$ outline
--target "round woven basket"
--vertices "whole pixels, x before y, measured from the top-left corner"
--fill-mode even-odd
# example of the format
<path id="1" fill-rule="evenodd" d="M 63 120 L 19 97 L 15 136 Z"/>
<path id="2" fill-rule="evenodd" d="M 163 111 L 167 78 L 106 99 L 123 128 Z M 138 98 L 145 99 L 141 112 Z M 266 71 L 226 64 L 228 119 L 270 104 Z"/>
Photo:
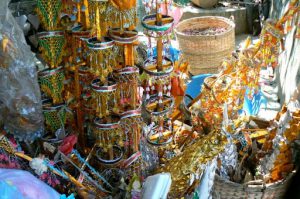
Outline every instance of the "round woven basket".
<path id="1" fill-rule="evenodd" d="M 190 66 L 190 70 L 191 74 L 195 75 L 209 73 L 217 73 L 218 69 L 222 62 L 224 58 L 230 56 L 232 52 L 235 48 L 235 24 L 229 19 L 222 17 L 208 16 L 200 17 L 188 19 L 181 22 L 176 26 L 175 31 L 176 36 L 179 43 L 179 47 L 182 52 L 185 61 L 189 62 Z M 214 35 L 189 35 L 182 33 L 188 29 L 207 29 L 210 28 L 226 28 L 226 31 L 222 33 Z"/>
<path id="2" fill-rule="evenodd" d="M 215 176 L 213 188 L 212 193 L 212 198 L 215 199 L 284 199 L 284 195 L 291 179 L 295 172 L 292 172 L 286 179 L 274 183 L 266 184 L 259 181 L 251 181 L 244 184 L 240 184 L 232 182 L 222 178 L 216 174 Z"/>
<path id="3" fill-rule="evenodd" d="M 202 8 L 211 8 L 216 5 L 219 1 L 220 0 L 191 0 L 192 2 L 193 3 L 198 6 Z"/>

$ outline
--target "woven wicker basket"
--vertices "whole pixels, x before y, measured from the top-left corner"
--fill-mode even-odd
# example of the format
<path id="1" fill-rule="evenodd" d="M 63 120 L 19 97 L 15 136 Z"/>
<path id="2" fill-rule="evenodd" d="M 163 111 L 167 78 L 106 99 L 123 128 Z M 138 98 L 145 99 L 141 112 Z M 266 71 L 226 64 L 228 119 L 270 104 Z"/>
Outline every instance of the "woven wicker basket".
<path id="1" fill-rule="evenodd" d="M 217 4 L 219 0 L 191 0 L 192 2 L 193 3 L 198 6 L 202 8 L 211 8 Z"/>
<path id="2" fill-rule="evenodd" d="M 209 73 L 216 73 L 223 59 L 231 55 L 232 52 L 235 48 L 235 24 L 230 20 L 226 18 L 222 17 L 208 16 L 200 17 L 188 19 L 181 22 L 177 25 L 175 29 L 175 33 L 179 43 L 179 47 L 182 52 L 184 59 L 189 62 L 190 66 L 190 71 L 193 75 Z M 183 33 L 184 30 L 189 29 L 195 29 L 214 28 L 217 27 L 224 27 L 228 29 L 223 33 L 215 35 L 201 36 L 203 35 L 187 35 Z"/>
<path id="3" fill-rule="evenodd" d="M 251 181 L 245 184 L 240 184 L 229 181 L 222 178 L 216 174 L 215 176 L 213 189 L 212 196 L 213 199 L 283 199 L 285 192 L 294 173 L 291 173 L 286 179 L 278 182 L 269 184 L 265 184 L 259 181 Z"/>

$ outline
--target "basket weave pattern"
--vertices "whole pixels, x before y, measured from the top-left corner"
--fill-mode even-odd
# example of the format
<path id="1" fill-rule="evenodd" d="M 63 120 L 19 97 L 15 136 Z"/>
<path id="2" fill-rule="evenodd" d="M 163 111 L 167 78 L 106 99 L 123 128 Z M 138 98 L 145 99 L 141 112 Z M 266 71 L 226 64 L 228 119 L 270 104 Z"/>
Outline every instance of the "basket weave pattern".
<path id="1" fill-rule="evenodd" d="M 284 194 L 291 178 L 292 174 L 288 176 L 286 180 L 281 181 L 274 183 L 268 184 L 264 184 L 253 181 L 246 184 L 240 184 L 232 182 L 222 178 L 218 175 L 215 175 L 212 197 L 214 199 L 283 199 Z"/>
<path id="2" fill-rule="evenodd" d="M 223 17 L 219 17 L 207 16 L 205 17 L 199 17 L 185 20 L 178 24 L 175 30 L 176 36 L 179 43 L 179 47 L 182 52 L 184 59 L 189 62 L 190 66 L 190 71 L 193 75 L 204 73 L 216 73 L 223 59 L 230 56 L 235 47 L 235 33 L 234 29 L 235 25 L 232 21 Z M 187 29 L 197 29 L 214 28 L 217 27 L 223 27 L 228 29 L 223 33 L 215 35 L 187 35 L 182 32 Z"/>
<path id="3" fill-rule="evenodd" d="M 198 6 L 204 8 L 210 8 L 214 6 L 218 3 L 218 0 L 191 0 L 192 2 L 193 3 Z"/>

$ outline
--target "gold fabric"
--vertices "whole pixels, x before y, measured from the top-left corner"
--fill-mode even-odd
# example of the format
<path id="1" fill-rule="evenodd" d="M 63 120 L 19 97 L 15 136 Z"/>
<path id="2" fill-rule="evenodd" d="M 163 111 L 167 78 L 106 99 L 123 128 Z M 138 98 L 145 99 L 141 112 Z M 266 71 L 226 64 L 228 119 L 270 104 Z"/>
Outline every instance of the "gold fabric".
<path id="1" fill-rule="evenodd" d="M 135 7 L 136 5 L 136 0 L 110 0 L 111 4 L 115 7 L 122 11 L 131 9 Z"/>
<path id="2" fill-rule="evenodd" d="M 173 158 L 168 162 L 166 163 L 164 167 L 160 167 L 157 171 L 157 173 L 166 172 L 170 172 L 172 179 L 171 191 L 170 189 L 169 195 L 172 198 L 181 198 L 188 190 L 191 185 L 190 184 L 193 180 L 191 179 L 193 175 L 195 176 L 201 174 L 203 170 L 203 166 L 212 160 L 219 154 L 223 151 L 227 143 L 226 137 L 218 130 L 213 132 L 212 132 L 206 136 L 198 139 L 197 141 L 185 149 L 183 153 Z"/>

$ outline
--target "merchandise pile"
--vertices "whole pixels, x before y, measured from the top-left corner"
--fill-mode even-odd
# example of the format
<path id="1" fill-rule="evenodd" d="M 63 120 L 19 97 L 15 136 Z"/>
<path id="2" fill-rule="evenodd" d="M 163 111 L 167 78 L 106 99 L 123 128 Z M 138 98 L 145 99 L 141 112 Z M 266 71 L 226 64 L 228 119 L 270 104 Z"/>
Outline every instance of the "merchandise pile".
<path id="1" fill-rule="evenodd" d="M 137 21 L 137 0 L 37 0 L 37 14 L 41 24 L 37 35 L 39 51 L 37 56 L 44 67 L 36 72 L 34 57 L 26 43 L 23 33 L 8 9 L 7 5 L 0 7 L 0 12 L 6 13 L 4 17 L 0 14 L 0 71 L 3 75 L 0 79 L 3 86 L 0 90 L 0 108 L 4 114 L 0 118 L 4 127 L 0 134 L 0 168 L 25 170 L 50 186 L 41 190 L 53 194 L 52 198 L 150 198 L 148 194 L 153 198 L 200 198 L 205 191 L 215 199 L 226 193 L 226 198 L 235 198 L 235 195 L 247 194 L 251 196 L 274 190 L 281 196 L 295 170 L 295 144 L 299 139 L 300 110 L 297 91 L 272 121 L 266 121 L 253 115 L 247 115 L 243 109 L 245 101 L 253 101 L 260 92 L 260 73 L 263 68 L 277 68 L 285 36 L 293 27 L 300 24 L 300 3 L 296 0 L 291 0 L 289 10 L 278 21 L 266 20 L 258 42 L 253 43 L 249 37 L 241 50 L 222 62 L 220 73 L 205 78 L 199 95 L 188 100 L 185 91 L 189 67 L 187 63 L 172 54 L 171 36 L 175 21 L 170 12 L 173 6 L 184 5 L 187 1 L 155 0 L 143 0 L 147 15 Z M 209 36 L 223 34 L 228 30 L 218 27 L 203 29 L 188 29 L 184 31 L 186 35 Z M 141 62 L 139 32 L 135 29 L 138 23 L 142 24 L 147 40 L 147 58 Z M 253 189 L 246 190 L 239 188 L 256 182 Z M 256 185 L 265 186 L 260 191 L 256 191 Z M 6 190 L 9 185 L 0 183 Z"/>

